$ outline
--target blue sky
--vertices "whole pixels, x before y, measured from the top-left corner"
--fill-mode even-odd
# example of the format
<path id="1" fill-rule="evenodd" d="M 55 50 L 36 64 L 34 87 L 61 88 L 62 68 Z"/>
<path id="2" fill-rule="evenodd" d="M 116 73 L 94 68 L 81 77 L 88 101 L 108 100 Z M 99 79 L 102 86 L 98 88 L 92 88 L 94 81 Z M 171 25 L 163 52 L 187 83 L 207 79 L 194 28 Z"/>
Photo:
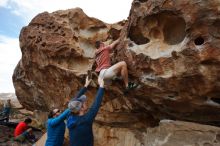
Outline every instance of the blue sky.
<path id="1" fill-rule="evenodd" d="M 0 93 L 15 92 L 12 81 L 12 75 L 15 68 L 18 62 L 21 58 L 21 52 L 19 46 L 19 41 L 18 39 L 20 31 L 22 27 L 28 25 L 31 19 L 39 13 L 46 11 L 51 12 L 58 10 L 63 10 L 71 8 L 79 7 L 83 9 L 83 10 L 88 16 L 97 18 L 107 23 L 114 23 L 126 19 L 129 14 L 130 9 L 132 0 L 0 0 Z"/>
<path id="2" fill-rule="evenodd" d="M 21 21 L 22 17 L 16 15 L 11 12 L 10 9 L 6 8 L 0 8 L 0 17 L 2 21 L 1 20 L 0 26 L 0 34 L 3 35 L 10 37 L 15 37 L 16 39 L 19 35 L 19 31 L 22 27 L 22 26 L 26 25 L 24 24 L 26 23 Z"/>

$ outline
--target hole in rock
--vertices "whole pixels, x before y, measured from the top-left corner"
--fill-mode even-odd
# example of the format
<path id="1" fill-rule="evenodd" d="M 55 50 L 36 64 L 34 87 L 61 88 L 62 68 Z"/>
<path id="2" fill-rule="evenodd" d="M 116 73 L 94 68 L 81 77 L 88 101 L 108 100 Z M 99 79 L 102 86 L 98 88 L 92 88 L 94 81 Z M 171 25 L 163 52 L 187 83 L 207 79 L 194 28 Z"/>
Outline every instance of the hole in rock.
<path id="1" fill-rule="evenodd" d="M 113 38 L 111 39 L 116 40 L 118 37 L 119 39 L 120 34 L 120 30 L 119 30 L 112 28 L 109 30 L 109 34 L 110 38 Z"/>
<path id="2" fill-rule="evenodd" d="M 211 26 L 209 29 L 209 33 L 213 36 L 219 38 L 220 36 L 220 26 L 219 28 L 220 24 L 220 19 L 217 19 Z"/>
<path id="3" fill-rule="evenodd" d="M 164 13 L 167 15 L 162 17 L 164 17 L 164 28 L 163 26 L 164 40 L 165 42 L 171 45 L 177 44 L 181 42 L 182 42 L 185 37 L 186 33 L 185 28 L 186 28 L 186 24 L 183 18 L 176 16 L 173 14 L 169 14 L 171 15 Z"/>
<path id="4" fill-rule="evenodd" d="M 139 0 L 141 3 L 149 1 L 147 0 Z"/>
<path id="5" fill-rule="evenodd" d="M 220 104 L 220 98 L 211 98 L 211 100 L 219 104 Z"/>
<path id="6" fill-rule="evenodd" d="M 172 45 L 178 44 L 183 41 L 186 35 L 186 23 L 184 19 L 176 14 L 173 13 L 169 11 L 162 11 L 164 12 L 144 17 L 146 18 L 139 19 L 135 26 L 132 26 L 130 32 L 129 37 L 132 38 L 133 36 L 133 40 L 138 39 L 139 39 L 139 37 L 149 38 L 151 40 L 155 39 L 159 39 L 163 41 L 167 44 Z"/>
<path id="7" fill-rule="evenodd" d="M 203 146 L 214 146 L 211 144 L 206 142 L 206 143 L 203 144 Z"/>
<path id="8" fill-rule="evenodd" d="M 204 39 L 200 36 L 198 37 L 194 40 L 195 45 L 200 45 L 204 44 Z"/>
<path id="9" fill-rule="evenodd" d="M 178 95 L 178 93 L 177 92 L 173 92 L 173 93 L 167 96 L 167 97 L 171 99 L 175 99 Z"/>
<path id="10" fill-rule="evenodd" d="M 44 42 L 40 45 L 43 47 L 47 46 L 46 45 L 46 43 Z"/>
<path id="11" fill-rule="evenodd" d="M 134 4 L 134 8 L 140 7 L 140 5 L 141 5 L 139 1 L 134 1 L 133 6 Z"/>
<path id="12" fill-rule="evenodd" d="M 154 38 L 161 39 L 162 37 L 161 33 L 160 33 L 159 29 L 155 28 L 153 30 L 152 28 L 149 34 L 150 36 Z"/>
<path id="13" fill-rule="evenodd" d="M 128 44 L 129 47 L 133 47 L 133 44 L 131 43 Z"/>
<path id="14" fill-rule="evenodd" d="M 168 98 L 174 99 L 175 97 L 176 96 L 170 95 L 169 94 Z"/>
<path id="15" fill-rule="evenodd" d="M 217 143 L 218 142 L 220 142 L 220 134 L 219 132 L 216 136 Z"/>
<path id="16" fill-rule="evenodd" d="M 215 65 L 213 64 L 217 65 L 219 64 L 218 61 L 219 60 L 215 60 L 211 58 L 212 59 L 209 59 L 201 61 L 201 64 L 208 65 L 212 65 L 210 64 Z"/>
<path id="17" fill-rule="evenodd" d="M 149 42 L 149 39 L 143 35 L 140 29 L 140 28 L 137 27 L 139 26 L 133 26 L 135 27 L 131 27 L 128 37 L 132 40 L 130 41 L 134 41 L 136 44 L 140 45 L 145 44 Z"/>

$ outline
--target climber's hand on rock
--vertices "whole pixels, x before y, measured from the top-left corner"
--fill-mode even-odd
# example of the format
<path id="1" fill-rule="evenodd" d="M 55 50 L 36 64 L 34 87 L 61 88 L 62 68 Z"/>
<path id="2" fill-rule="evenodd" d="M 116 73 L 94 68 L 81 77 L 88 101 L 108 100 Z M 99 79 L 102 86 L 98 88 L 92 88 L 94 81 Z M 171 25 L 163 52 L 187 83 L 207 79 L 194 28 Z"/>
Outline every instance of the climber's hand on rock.
<path id="1" fill-rule="evenodd" d="M 93 79 L 89 79 L 87 75 L 84 87 L 88 87 L 88 86 L 92 80 Z"/>
<path id="2" fill-rule="evenodd" d="M 69 99 L 67 97 L 66 99 L 65 97 L 63 106 L 65 106 L 69 103 Z"/>

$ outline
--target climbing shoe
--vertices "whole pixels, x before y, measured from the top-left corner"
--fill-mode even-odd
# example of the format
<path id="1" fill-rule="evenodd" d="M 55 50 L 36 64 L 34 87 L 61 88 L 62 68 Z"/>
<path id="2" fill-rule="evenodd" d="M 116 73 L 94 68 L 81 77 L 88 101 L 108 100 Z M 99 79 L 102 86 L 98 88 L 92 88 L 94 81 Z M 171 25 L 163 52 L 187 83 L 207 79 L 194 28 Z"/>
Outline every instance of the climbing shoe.
<path id="1" fill-rule="evenodd" d="M 127 87 L 126 88 L 124 92 L 124 94 L 127 94 L 129 90 L 137 88 L 138 84 L 137 84 L 133 82 L 129 82 Z"/>

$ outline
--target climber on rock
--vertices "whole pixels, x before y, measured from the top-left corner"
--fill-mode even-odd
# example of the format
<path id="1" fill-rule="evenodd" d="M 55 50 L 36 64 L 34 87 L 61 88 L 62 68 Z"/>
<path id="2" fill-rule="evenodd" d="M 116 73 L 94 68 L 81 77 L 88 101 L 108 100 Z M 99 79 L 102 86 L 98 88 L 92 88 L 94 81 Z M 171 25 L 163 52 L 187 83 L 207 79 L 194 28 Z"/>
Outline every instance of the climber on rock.
<path id="1" fill-rule="evenodd" d="M 125 61 L 121 61 L 111 66 L 110 51 L 119 43 L 119 39 L 118 39 L 109 45 L 105 45 L 104 43 L 100 41 L 96 41 L 95 48 L 96 46 L 95 58 L 96 64 L 97 66 L 95 71 L 99 73 L 99 75 L 98 80 L 103 79 L 112 79 L 118 75 L 116 74 L 120 74 L 122 77 L 123 78 L 126 89 L 125 88 L 125 93 L 130 89 L 136 88 L 137 86 L 137 84 L 130 82 L 128 82 L 128 72 L 127 65 Z"/>

